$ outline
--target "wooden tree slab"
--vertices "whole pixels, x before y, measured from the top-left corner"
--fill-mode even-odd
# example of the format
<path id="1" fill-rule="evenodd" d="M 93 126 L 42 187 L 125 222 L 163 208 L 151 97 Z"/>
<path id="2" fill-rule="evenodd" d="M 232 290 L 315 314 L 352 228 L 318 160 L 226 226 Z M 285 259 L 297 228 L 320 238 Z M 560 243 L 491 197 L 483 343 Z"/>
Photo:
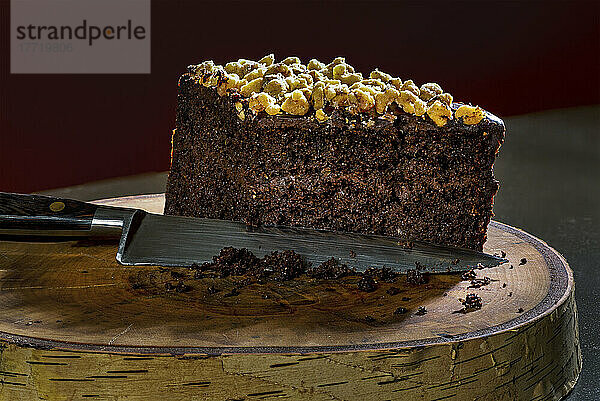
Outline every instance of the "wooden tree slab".
<path id="1" fill-rule="evenodd" d="M 87 398 L 140 400 L 157 399 L 239 400 L 272 399 L 317 400 L 516 400 L 555 400 L 572 390 L 582 367 L 572 273 L 565 260 L 545 243 L 522 231 L 497 222 L 490 223 L 485 252 L 506 253 L 511 263 L 477 272 L 479 277 L 489 276 L 491 284 L 474 289 L 458 275 L 436 275 L 426 284 L 413 287 L 401 281 L 393 284 L 400 292 L 393 296 L 387 283 L 370 293 L 358 291 L 350 278 L 337 282 L 296 280 L 283 284 L 251 284 L 232 297 L 236 279 L 192 279 L 190 270 L 180 269 L 175 275 L 158 267 L 124 267 L 115 262 L 116 245 L 72 241 L 39 243 L 0 241 L 0 400 L 70 400 Z M 98 203 L 141 208 L 160 213 L 165 202 L 162 194 L 105 200 Z M 462 298 L 472 291 L 483 299 L 482 309 L 460 314 Z M 421 317 L 414 312 L 422 305 L 429 311 Z M 393 313 L 402 306 L 408 313 Z M 175 284 L 184 283 L 178 292 Z"/>

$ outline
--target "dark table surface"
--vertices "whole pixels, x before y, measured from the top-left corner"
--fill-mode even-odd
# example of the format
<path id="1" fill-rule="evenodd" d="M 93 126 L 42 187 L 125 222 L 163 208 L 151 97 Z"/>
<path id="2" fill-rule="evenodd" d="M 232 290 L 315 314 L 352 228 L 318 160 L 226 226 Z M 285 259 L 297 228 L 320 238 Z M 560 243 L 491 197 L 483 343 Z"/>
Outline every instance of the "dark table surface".
<path id="1" fill-rule="evenodd" d="M 501 185 L 494 207 L 495 215 L 494 219 L 520 228 L 544 240 L 564 255 L 574 271 L 576 286 L 576 299 L 579 315 L 580 338 L 583 356 L 583 369 L 577 385 L 566 400 L 600 400 L 600 276 L 597 272 L 600 266 L 600 105 L 580 108 L 555 110 L 538 113 L 506 118 L 507 136 L 495 165 L 495 174 Z M 86 200 L 137 194 L 164 192 L 167 173 L 151 173 L 42 192 L 48 194 Z"/>

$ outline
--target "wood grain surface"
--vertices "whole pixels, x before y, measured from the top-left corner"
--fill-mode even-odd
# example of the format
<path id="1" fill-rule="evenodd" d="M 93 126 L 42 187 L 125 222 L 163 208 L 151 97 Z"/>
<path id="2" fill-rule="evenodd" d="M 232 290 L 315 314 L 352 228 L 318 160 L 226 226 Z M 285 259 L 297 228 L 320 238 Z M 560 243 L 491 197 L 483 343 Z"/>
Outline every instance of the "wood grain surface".
<path id="1" fill-rule="evenodd" d="M 234 279 L 194 279 L 186 268 L 173 273 L 158 267 L 124 267 L 115 262 L 116 244 L 75 241 L 34 243 L 0 241 L 0 400 L 59 399 L 167 399 L 252 400 L 256 399 L 357 400 L 419 399 L 434 400 L 532 400 L 558 399 L 568 393 L 577 380 L 581 364 L 572 272 L 563 258 L 547 244 L 517 229 L 492 221 L 484 251 L 491 253 L 505 252 L 511 263 L 477 272 L 479 278 L 490 277 L 490 284 L 474 289 L 458 275 L 433 275 L 427 284 L 412 286 L 402 280 L 393 284 L 383 283 L 372 293 L 358 291 L 352 277 L 337 282 L 296 280 L 284 284 L 254 284 L 241 288 L 239 295 L 230 296 L 239 283 Z M 136 207 L 160 214 L 165 201 L 162 194 L 105 200 L 101 204 Z M 460 300 L 471 292 L 481 296 L 483 308 L 462 314 Z M 414 312 L 422 305 L 428 312 L 420 317 Z M 400 307 L 406 308 L 406 314 L 393 313 Z M 390 296 L 391 285 L 400 291 Z M 181 292 L 175 288 L 182 281 Z"/>

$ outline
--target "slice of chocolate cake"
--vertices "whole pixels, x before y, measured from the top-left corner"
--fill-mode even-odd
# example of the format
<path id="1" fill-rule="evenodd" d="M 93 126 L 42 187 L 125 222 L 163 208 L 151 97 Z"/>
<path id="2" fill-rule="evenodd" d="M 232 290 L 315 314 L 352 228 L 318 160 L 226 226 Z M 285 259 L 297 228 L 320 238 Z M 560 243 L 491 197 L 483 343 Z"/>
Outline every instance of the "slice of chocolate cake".
<path id="1" fill-rule="evenodd" d="M 492 202 L 498 187 L 491 168 L 504 137 L 504 126 L 501 120 L 478 107 L 453 102 L 452 96 L 433 83 L 418 85 L 375 70 L 366 79 L 340 57 L 326 65 L 314 59 L 305 66 L 294 56 L 277 63 L 270 54 L 259 61 L 240 60 L 219 67 L 210 61 L 192 67 L 180 78 L 176 124 L 173 134 L 172 163 L 167 185 L 165 214 L 246 221 L 250 225 L 285 225 L 400 236 L 408 240 L 419 240 L 481 250 L 486 238 L 486 229 L 492 215 Z"/>

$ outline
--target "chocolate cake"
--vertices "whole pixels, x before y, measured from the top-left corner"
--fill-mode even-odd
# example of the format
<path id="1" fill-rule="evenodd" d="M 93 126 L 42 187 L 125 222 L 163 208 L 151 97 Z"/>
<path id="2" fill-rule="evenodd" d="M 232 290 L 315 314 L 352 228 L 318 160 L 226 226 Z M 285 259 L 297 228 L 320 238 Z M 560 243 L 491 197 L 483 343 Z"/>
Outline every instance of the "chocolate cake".
<path id="1" fill-rule="evenodd" d="M 327 65 L 314 59 L 304 66 L 296 56 L 277 62 L 271 54 L 258 61 L 240 60 L 220 66 L 210 61 L 191 66 L 180 78 L 176 121 L 172 139 L 172 163 L 167 185 L 165 214 L 245 221 L 249 225 L 284 225 L 399 236 L 407 240 L 419 240 L 481 250 L 486 238 L 486 229 L 492 215 L 492 205 L 498 186 L 492 171 L 493 162 L 504 137 L 504 123 L 480 107 L 456 102 L 435 83 L 416 84 L 376 70 L 365 77 L 339 57 Z"/>

